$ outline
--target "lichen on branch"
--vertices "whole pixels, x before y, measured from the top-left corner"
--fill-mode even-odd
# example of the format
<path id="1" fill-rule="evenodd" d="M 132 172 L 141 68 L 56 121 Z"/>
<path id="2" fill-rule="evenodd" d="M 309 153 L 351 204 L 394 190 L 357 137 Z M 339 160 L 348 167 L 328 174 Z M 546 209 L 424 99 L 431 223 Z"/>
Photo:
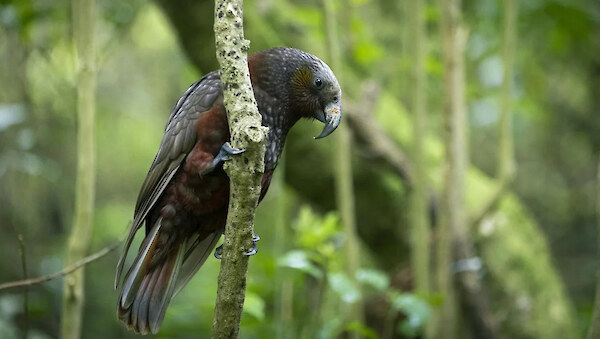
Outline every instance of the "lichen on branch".
<path id="1" fill-rule="evenodd" d="M 214 26 L 217 58 L 220 65 L 220 77 L 223 85 L 224 103 L 228 116 L 232 147 L 246 150 L 240 155 L 234 156 L 224 167 L 230 179 L 230 198 L 223 250 L 223 258 L 218 279 L 218 287 L 212 338 L 234 338 L 238 336 L 242 310 L 245 294 L 248 259 L 244 254 L 251 246 L 255 211 L 261 190 L 261 178 L 264 171 L 264 162 L 265 146 L 268 129 L 261 125 L 261 119 L 251 85 L 246 53 L 250 42 L 245 40 L 243 32 L 243 0 L 215 0 L 215 22 Z"/>

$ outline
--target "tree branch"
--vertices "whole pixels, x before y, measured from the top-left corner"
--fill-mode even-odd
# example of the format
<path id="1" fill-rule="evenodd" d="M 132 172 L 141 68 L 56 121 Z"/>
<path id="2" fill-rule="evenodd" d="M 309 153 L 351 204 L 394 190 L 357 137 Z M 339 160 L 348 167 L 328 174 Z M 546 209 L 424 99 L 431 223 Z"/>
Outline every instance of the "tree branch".
<path id="1" fill-rule="evenodd" d="M 443 141 L 445 150 L 444 179 L 441 209 L 441 220 L 438 232 L 438 238 L 436 249 L 436 265 L 435 284 L 438 292 L 444 296 L 444 301 L 434 318 L 432 337 L 457 338 L 456 293 L 453 282 L 453 276 L 451 270 L 453 254 L 453 243 L 457 232 L 463 227 L 464 195 L 464 179 L 466 160 L 466 147 L 464 135 L 464 113 L 463 109 L 464 97 L 464 79 L 461 67 L 462 56 L 460 42 L 460 22 L 461 4 L 460 0 L 444 0 L 442 6 L 441 27 L 444 47 L 443 52 L 444 71 L 443 86 L 444 133 Z"/>
<path id="2" fill-rule="evenodd" d="M 588 330 L 587 337 L 589 339 L 600 338 L 600 269 L 597 273 L 596 293 L 593 313 L 590 326 Z M 596 214 L 599 231 L 600 229 L 600 160 L 598 163 L 596 183 Z M 600 259 L 600 254 L 597 258 Z"/>
<path id="3" fill-rule="evenodd" d="M 92 228 L 95 187 L 95 95 L 96 83 L 94 26 L 95 18 L 95 0 L 73 0 L 72 4 L 73 16 L 73 32 L 76 51 L 77 73 L 77 118 L 78 123 L 77 134 L 78 158 L 75 201 L 75 210 L 72 228 L 66 252 L 66 264 L 74 263 L 84 257 L 88 251 Z M 84 297 L 84 274 L 83 270 L 67 277 L 64 282 L 62 303 L 61 336 L 67 338 L 80 338 L 81 332 Z"/>
<path id="4" fill-rule="evenodd" d="M 387 163 L 405 182 L 410 187 L 413 181 L 412 167 L 404 152 L 394 139 L 388 135 L 374 117 L 372 113 L 379 97 L 380 91 L 376 84 L 372 82 L 364 84 L 363 95 L 364 100 L 359 103 L 349 103 L 344 111 L 346 117 L 353 135 L 359 138 L 364 145 L 368 148 L 369 155 Z"/>
<path id="5" fill-rule="evenodd" d="M 245 296 L 246 278 L 249 258 L 243 254 L 250 248 L 253 233 L 254 215 L 261 189 L 261 178 L 264 171 L 264 159 L 266 138 L 268 129 L 261 126 L 261 119 L 251 85 L 246 53 L 250 42 L 245 40 L 243 32 L 243 0 L 215 0 L 215 22 L 214 26 L 217 58 L 221 66 L 220 75 L 224 93 L 224 102 L 228 117 L 232 147 L 246 150 L 241 156 L 237 156 L 225 164 L 225 169 L 230 178 L 230 200 L 223 248 L 224 252 L 218 279 L 218 287 L 213 326 L 213 338 L 238 338 L 242 310 Z"/>
<path id="6" fill-rule="evenodd" d="M 336 205 L 340 214 L 346 240 L 344 248 L 346 260 L 345 269 L 347 275 L 354 282 L 356 272 L 360 266 L 360 248 L 356 228 L 355 196 L 354 192 L 351 147 L 351 137 L 349 128 L 343 124 L 338 127 L 336 138 L 336 151 L 333 159 L 334 163 L 336 195 Z M 322 0 L 324 15 L 324 25 L 326 29 L 326 42 L 329 62 L 332 68 L 337 71 L 339 81 L 343 84 L 342 61 L 340 54 L 344 47 L 338 43 L 340 39 L 337 33 L 337 12 L 333 0 Z M 344 305 L 343 311 L 348 311 L 347 322 L 364 322 L 362 301 L 358 301 L 349 305 Z M 358 338 L 358 332 L 349 332 L 349 338 Z"/>
<path id="7" fill-rule="evenodd" d="M 494 210 L 501 198 L 516 176 L 516 169 L 514 145 L 512 130 L 511 95 L 513 68 L 514 51 L 517 38 L 516 29 L 517 5 L 514 0 L 505 0 L 504 5 L 503 42 L 502 52 L 503 58 L 504 70 L 501 93 L 501 109 L 498 127 L 498 165 L 497 175 L 498 185 L 493 193 L 472 218 L 470 224 L 475 225 L 479 223 L 487 214 Z"/>
<path id="8" fill-rule="evenodd" d="M 498 160 L 498 170 L 497 175 L 503 181 L 509 182 L 515 175 L 516 169 L 512 131 L 511 96 L 511 88 L 513 72 L 513 61 L 514 47 L 516 42 L 515 25 L 516 27 L 517 6 L 514 0 L 505 0 L 504 5 L 503 40 L 503 56 L 504 70 L 501 95 L 501 109 L 499 121 Z"/>
<path id="9" fill-rule="evenodd" d="M 414 85 L 411 92 L 412 100 L 411 104 L 413 127 L 413 139 L 412 156 L 414 168 L 414 181 L 410 197 L 410 233 L 411 263 L 414 274 L 415 286 L 415 291 L 428 295 L 430 291 L 430 251 L 431 230 L 428 220 L 427 173 L 425 163 L 425 142 L 427 134 L 426 87 L 427 77 L 425 67 L 426 51 L 425 47 L 427 38 L 424 14 L 424 0 L 412 0 L 411 5 L 410 19 L 411 39 L 411 58 L 413 62 L 412 79 Z"/>
<path id="10" fill-rule="evenodd" d="M 39 277 L 28 279 L 8 282 L 0 284 L 0 291 L 9 289 L 29 286 L 38 284 L 58 278 L 69 274 L 86 265 L 103 257 L 117 248 L 123 240 L 120 240 L 106 247 L 95 253 L 88 256 L 73 264 L 68 266 L 57 272 Z"/>
<path id="11" fill-rule="evenodd" d="M 469 229 L 473 229 L 477 225 L 484 219 L 484 217 L 495 210 L 505 193 L 508 189 L 512 181 L 511 177 L 506 177 L 498 179 L 495 187 L 492 193 L 488 198 L 482 205 L 482 207 L 473 213 L 469 216 L 468 221 Z"/>

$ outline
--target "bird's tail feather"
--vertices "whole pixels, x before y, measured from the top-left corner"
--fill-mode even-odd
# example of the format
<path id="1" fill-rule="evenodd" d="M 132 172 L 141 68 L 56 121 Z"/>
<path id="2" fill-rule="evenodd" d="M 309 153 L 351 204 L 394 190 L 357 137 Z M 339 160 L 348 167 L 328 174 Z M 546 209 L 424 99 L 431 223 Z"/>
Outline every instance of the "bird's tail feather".
<path id="1" fill-rule="evenodd" d="M 177 248 L 172 251 L 162 260 L 158 263 L 153 263 L 153 258 L 156 254 L 159 241 L 161 223 L 160 219 L 147 235 L 134 262 L 125 276 L 122 289 L 118 303 L 118 316 L 125 323 L 127 327 L 141 334 L 157 333 L 165 314 L 170 301 L 187 283 L 208 257 L 220 236 L 220 232 L 213 233 L 203 239 L 190 238 L 176 244 Z"/>
<path id="2" fill-rule="evenodd" d="M 128 327 L 142 334 L 153 333 L 157 332 L 164 317 L 169 302 L 173 295 L 176 280 L 183 261 L 185 245 L 180 243 L 178 248 L 170 252 L 160 263 L 152 264 L 159 240 L 161 222 L 159 220 L 148 234 L 134 262 L 125 277 L 118 303 L 118 316 Z"/>
<path id="3" fill-rule="evenodd" d="M 180 292 L 204 263 L 211 253 L 221 236 L 221 232 L 215 232 L 210 234 L 202 239 L 198 238 L 189 243 L 180 272 L 175 288 L 175 294 Z"/>

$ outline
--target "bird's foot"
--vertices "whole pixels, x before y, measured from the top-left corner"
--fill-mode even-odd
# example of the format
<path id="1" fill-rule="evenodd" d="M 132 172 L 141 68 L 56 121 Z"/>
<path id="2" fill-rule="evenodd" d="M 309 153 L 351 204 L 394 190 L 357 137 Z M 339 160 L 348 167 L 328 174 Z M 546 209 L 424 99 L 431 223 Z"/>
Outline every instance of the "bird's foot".
<path id="1" fill-rule="evenodd" d="M 260 239 L 260 238 L 257 234 L 253 234 L 252 237 L 252 246 L 248 251 L 244 253 L 244 255 L 249 256 L 251 256 L 257 253 L 258 252 L 258 248 L 256 244 Z"/>
<path id="2" fill-rule="evenodd" d="M 236 155 L 245 152 L 245 149 L 237 149 L 230 146 L 228 142 L 227 142 L 222 145 L 218 154 L 215 159 L 221 162 L 229 160 L 229 155 Z"/>
<path id="3" fill-rule="evenodd" d="M 226 141 L 221 147 L 218 154 L 214 158 L 209 165 L 200 172 L 200 177 L 212 171 L 226 161 L 230 160 L 230 155 L 236 155 L 245 152 L 245 149 L 238 149 L 231 147 Z"/>
<path id="4" fill-rule="evenodd" d="M 258 252 L 258 248 L 256 244 L 260 239 L 260 238 L 257 234 L 253 234 L 252 237 L 252 247 L 248 251 L 243 254 L 247 256 L 252 256 Z M 214 253 L 214 257 L 219 260 L 223 258 L 222 256 L 223 252 L 223 244 L 222 244 L 215 249 Z"/>
<path id="5" fill-rule="evenodd" d="M 214 257 L 219 260 L 222 259 L 223 247 L 223 245 L 221 245 L 217 247 L 214 252 Z"/>

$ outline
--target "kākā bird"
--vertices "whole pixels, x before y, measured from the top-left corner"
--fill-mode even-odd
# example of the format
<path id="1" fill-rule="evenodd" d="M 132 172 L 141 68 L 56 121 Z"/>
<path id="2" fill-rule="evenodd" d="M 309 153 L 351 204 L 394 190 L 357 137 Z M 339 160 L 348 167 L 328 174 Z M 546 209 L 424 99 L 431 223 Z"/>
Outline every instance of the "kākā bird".
<path id="1" fill-rule="evenodd" d="M 225 227 L 229 196 L 229 179 L 222 167 L 222 162 L 240 151 L 228 147 L 230 136 L 226 112 L 223 103 L 222 84 L 216 71 L 206 75 L 190 87 L 177 102 L 169 118 L 161 144 L 140 191 L 135 209 L 133 223 L 117 268 L 115 284 L 118 288 L 128 250 L 137 231 L 145 224 L 145 237 L 133 262 L 124 277 L 118 301 L 118 317 L 132 330 L 144 334 L 157 332 L 163 319 L 170 300 L 186 285 L 212 252 Z M 335 130 L 341 119 L 341 89 L 331 69 L 317 57 L 297 49 L 289 48 L 274 48 L 254 54 L 247 59 L 254 93 L 262 119 L 262 125 L 269 128 L 265 157 L 265 171 L 262 178 L 261 201 L 267 191 L 273 173 L 278 163 L 288 131 L 300 118 L 314 118 L 326 124 L 318 138 L 325 137 Z"/>

